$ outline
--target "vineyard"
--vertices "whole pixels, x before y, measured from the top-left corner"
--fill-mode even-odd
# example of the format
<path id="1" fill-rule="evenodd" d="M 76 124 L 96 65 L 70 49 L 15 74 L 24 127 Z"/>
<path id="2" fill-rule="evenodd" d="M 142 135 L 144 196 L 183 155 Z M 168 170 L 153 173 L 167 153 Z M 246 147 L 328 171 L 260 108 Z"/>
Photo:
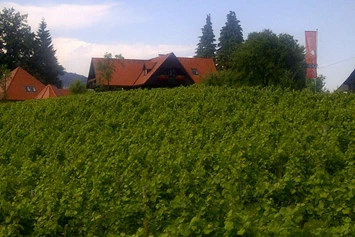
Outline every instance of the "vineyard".
<path id="1" fill-rule="evenodd" d="M 248 88 L 232 89 L 217 87 L 194 86 L 186 88 L 122 91 L 90 94 L 53 99 L 0 104 L 0 236 L 355 236 L 355 95 L 345 94 L 315 94 L 307 91 L 297 92 L 269 89 Z"/>

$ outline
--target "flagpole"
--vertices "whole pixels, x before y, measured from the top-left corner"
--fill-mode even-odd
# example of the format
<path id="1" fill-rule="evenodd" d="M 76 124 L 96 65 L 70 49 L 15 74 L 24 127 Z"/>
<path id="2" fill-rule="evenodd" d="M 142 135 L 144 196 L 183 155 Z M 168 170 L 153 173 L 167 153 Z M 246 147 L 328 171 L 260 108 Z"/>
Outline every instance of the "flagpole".
<path id="1" fill-rule="evenodd" d="M 317 85 L 318 69 L 318 29 L 315 31 L 317 32 L 316 35 L 317 40 L 316 43 L 316 68 L 317 76 L 314 80 L 314 90 L 316 93 L 317 89 Z"/>

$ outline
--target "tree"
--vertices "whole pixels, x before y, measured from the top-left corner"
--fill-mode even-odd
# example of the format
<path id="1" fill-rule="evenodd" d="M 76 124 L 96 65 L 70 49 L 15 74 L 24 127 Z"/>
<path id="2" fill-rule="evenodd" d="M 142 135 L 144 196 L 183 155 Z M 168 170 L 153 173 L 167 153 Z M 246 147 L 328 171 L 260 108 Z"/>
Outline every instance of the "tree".
<path id="1" fill-rule="evenodd" d="M 313 79 L 306 79 L 306 85 L 308 89 L 314 92 L 325 92 L 325 79 L 326 77 L 324 75 L 320 74 L 317 78 Z"/>
<path id="2" fill-rule="evenodd" d="M 8 69 L 12 70 L 19 66 L 20 66 L 32 73 L 34 72 L 33 67 L 33 63 L 35 44 L 35 35 L 31 32 L 31 28 L 27 24 L 27 15 L 22 15 L 18 12 L 17 12 L 12 8 L 9 9 L 5 8 L 0 12 L 0 62 L 7 65 Z"/>
<path id="3" fill-rule="evenodd" d="M 72 81 L 69 86 L 69 91 L 70 89 L 71 94 L 83 94 L 87 92 L 86 86 L 82 83 L 80 79 L 75 79 L 77 80 Z"/>
<path id="4" fill-rule="evenodd" d="M 123 59 L 125 58 L 121 55 L 123 54 L 118 54 L 118 56 L 116 53 L 115 58 L 118 59 Z"/>
<path id="5" fill-rule="evenodd" d="M 239 20 L 237 20 L 235 12 L 231 11 L 227 16 L 227 20 L 226 24 L 221 28 L 220 35 L 216 59 L 218 69 L 225 70 L 231 68 L 233 60 L 233 56 L 238 47 L 243 41 L 243 35 L 241 26 Z"/>
<path id="6" fill-rule="evenodd" d="M 37 72 L 37 76 L 40 81 L 46 85 L 51 84 L 58 86 L 56 87 L 61 87 L 61 82 L 58 75 L 64 75 L 64 68 L 59 64 L 57 59 L 55 55 L 56 51 L 53 47 L 51 36 L 47 29 L 47 25 L 44 19 L 42 19 L 37 32 L 36 37 L 38 47 L 36 48 Z"/>
<path id="7" fill-rule="evenodd" d="M 206 18 L 206 22 L 205 26 L 201 29 L 202 31 L 202 36 L 198 37 L 200 38 L 200 42 L 197 44 L 196 55 L 195 57 L 202 58 L 215 58 L 216 46 L 215 41 L 215 36 L 213 32 L 212 24 L 211 20 L 211 16 L 209 13 Z"/>
<path id="8" fill-rule="evenodd" d="M 276 35 L 271 30 L 265 30 L 261 32 L 256 32 L 249 34 L 248 38 L 238 49 L 235 55 L 233 68 L 238 72 L 238 83 L 261 86 L 277 86 L 286 87 L 294 89 L 301 89 L 305 87 L 305 72 L 306 68 L 304 51 L 304 47 L 299 45 L 297 41 L 291 35 L 285 34 Z"/>
<path id="9" fill-rule="evenodd" d="M 97 69 L 97 75 L 96 75 L 100 84 L 103 85 L 107 82 L 107 86 L 109 89 L 111 78 L 112 80 L 112 76 L 115 70 L 115 66 L 112 59 L 112 54 L 110 53 L 105 53 L 104 58 L 103 60 L 98 62 Z"/>
<path id="10" fill-rule="evenodd" d="M 6 100 L 7 98 L 7 84 L 10 79 L 11 74 L 10 70 L 8 70 L 6 65 L 0 65 L 0 100 Z"/>
<path id="11" fill-rule="evenodd" d="M 0 13 L 0 62 L 7 65 L 8 69 L 12 70 L 19 66 L 23 68 L 33 75 L 45 84 L 54 84 L 61 88 L 61 82 L 58 77 L 58 75 L 63 75 L 64 69 L 60 64 L 59 66 L 53 47 L 51 38 L 48 30 L 46 30 L 47 25 L 43 19 L 40 26 L 37 34 L 32 33 L 30 28 L 27 23 L 27 15 L 22 15 L 14 10 L 13 8 L 9 9 L 5 8 Z"/>

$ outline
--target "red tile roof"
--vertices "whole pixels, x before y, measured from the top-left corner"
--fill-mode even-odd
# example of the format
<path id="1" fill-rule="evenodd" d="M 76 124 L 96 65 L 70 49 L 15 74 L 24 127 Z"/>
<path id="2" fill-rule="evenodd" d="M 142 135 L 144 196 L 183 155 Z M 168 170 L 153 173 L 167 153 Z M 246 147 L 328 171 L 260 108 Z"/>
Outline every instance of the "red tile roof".
<path id="1" fill-rule="evenodd" d="M 116 59 L 112 59 L 113 62 L 115 66 L 115 70 L 113 73 L 112 78 L 110 82 L 110 85 L 128 86 L 131 86 L 135 84 L 135 82 L 139 76 L 142 72 L 145 61 L 146 60 L 138 60 Z M 92 58 L 92 64 L 95 69 L 97 69 L 98 62 L 100 61 L 104 61 L 104 59 L 102 58 Z M 107 82 L 104 83 L 107 84 Z"/>
<path id="2" fill-rule="evenodd" d="M 151 77 L 164 63 L 168 58 L 184 69 L 195 83 L 201 83 L 201 78 L 211 72 L 216 72 L 217 70 L 215 65 L 213 59 L 199 58 L 186 58 L 176 57 L 173 53 L 169 53 L 171 54 L 159 55 L 158 57 L 147 60 L 123 59 L 111 59 L 113 64 L 114 64 L 115 70 L 110 81 L 110 85 L 115 86 L 121 86 L 136 87 L 144 85 Z M 92 79 L 97 78 L 97 66 L 99 61 L 103 61 L 103 58 L 92 58 L 91 66 L 88 81 Z M 199 75 L 193 75 L 192 69 L 197 69 Z M 107 85 L 107 82 L 104 83 Z M 100 84 L 99 82 L 96 83 Z"/>
<path id="3" fill-rule="evenodd" d="M 209 58 L 182 58 L 178 57 L 178 59 L 186 70 L 190 76 L 195 82 L 195 83 L 200 84 L 202 78 L 210 73 L 218 72 L 217 71 L 215 64 L 213 60 Z M 198 73 L 198 75 L 193 75 L 192 69 L 196 69 Z"/>
<path id="4" fill-rule="evenodd" d="M 38 94 L 45 86 L 38 80 L 23 69 L 19 67 L 18 67 L 11 72 L 11 77 L 8 83 L 7 84 L 7 99 L 10 100 L 23 100 L 34 99 Z"/>
<path id="5" fill-rule="evenodd" d="M 152 69 L 153 69 L 156 64 L 156 62 L 150 61 L 144 63 L 146 64 L 144 65 L 145 69 L 151 70 Z"/>

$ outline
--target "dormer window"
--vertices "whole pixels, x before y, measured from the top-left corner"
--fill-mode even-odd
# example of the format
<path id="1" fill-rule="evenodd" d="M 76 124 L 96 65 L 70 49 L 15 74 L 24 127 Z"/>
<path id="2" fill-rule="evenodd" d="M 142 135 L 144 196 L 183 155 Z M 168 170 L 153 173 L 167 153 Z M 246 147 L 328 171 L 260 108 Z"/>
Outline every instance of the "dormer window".
<path id="1" fill-rule="evenodd" d="M 26 86 L 24 87 L 26 92 L 36 92 L 36 90 L 34 86 Z"/>
<path id="2" fill-rule="evenodd" d="M 197 69 L 196 68 L 192 68 L 192 74 L 195 75 L 199 75 L 199 73 Z"/>
<path id="3" fill-rule="evenodd" d="M 144 69 L 143 72 L 144 70 L 144 75 L 146 75 L 152 70 L 150 69 Z"/>

